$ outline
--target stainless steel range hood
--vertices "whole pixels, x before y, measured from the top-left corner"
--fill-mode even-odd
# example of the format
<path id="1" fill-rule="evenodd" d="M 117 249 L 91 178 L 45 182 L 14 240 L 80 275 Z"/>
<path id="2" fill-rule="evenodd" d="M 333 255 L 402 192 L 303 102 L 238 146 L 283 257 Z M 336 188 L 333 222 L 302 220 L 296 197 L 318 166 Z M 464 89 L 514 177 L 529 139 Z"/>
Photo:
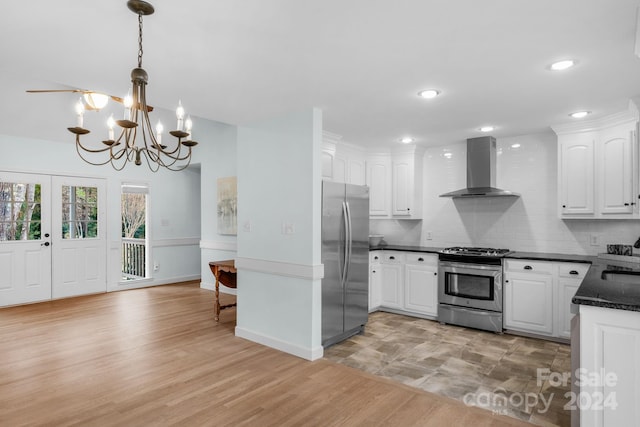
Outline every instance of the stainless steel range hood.
<path id="1" fill-rule="evenodd" d="M 467 140 L 467 187 L 456 191 L 441 194 L 440 197 L 464 198 L 475 197 L 519 197 L 519 194 L 509 191 L 501 189 L 495 187 L 496 173 L 496 141 L 494 137 L 490 136 L 473 138 Z"/>

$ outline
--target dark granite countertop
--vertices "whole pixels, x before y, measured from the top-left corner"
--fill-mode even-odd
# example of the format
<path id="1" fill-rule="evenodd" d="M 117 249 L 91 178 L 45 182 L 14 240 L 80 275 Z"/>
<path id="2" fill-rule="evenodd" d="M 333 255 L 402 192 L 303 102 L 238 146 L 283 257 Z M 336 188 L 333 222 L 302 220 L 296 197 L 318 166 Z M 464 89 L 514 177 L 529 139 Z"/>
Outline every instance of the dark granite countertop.
<path id="1" fill-rule="evenodd" d="M 629 274 L 640 275 L 640 264 L 603 259 L 595 256 L 534 252 L 522 252 L 516 251 L 506 256 L 506 258 L 539 260 L 541 261 L 591 263 L 590 268 L 572 300 L 574 304 L 587 305 L 633 311 L 640 311 L 640 276 L 637 284 L 622 279 L 614 280 L 607 280 L 603 278 L 603 272 L 622 272 Z M 433 253 L 437 253 L 444 248 L 436 247 L 413 246 L 405 245 L 396 245 L 390 244 L 370 248 L 370 250 L 390 250 Z"/>
<path id="2" fill-rule="evenodd" d="M 393 250 L 398 251 L 419 252 L 432 253 L 436 253 L 445 248 L 439 247 L 412 246 L 406 245 L 384 244 L 383 245 L 373 246 L 370 247 L 370 251 L 379 250 Z"/>
<path id="3" fill-rule="evenodd" d="M 640 281 L 633 283 L 623 279 L 611 280 L 607 280 L 603 278 L 605 272 L 621 272 L 636 275 L 640 275 L 640 264 L 615 261 L 608 260 L 595 257 L 589 257 L 593 260 L 591 266 L 585 278 L 573 298 L 571 302 L 578 304 L 633 311 L 640 311 Z"/>

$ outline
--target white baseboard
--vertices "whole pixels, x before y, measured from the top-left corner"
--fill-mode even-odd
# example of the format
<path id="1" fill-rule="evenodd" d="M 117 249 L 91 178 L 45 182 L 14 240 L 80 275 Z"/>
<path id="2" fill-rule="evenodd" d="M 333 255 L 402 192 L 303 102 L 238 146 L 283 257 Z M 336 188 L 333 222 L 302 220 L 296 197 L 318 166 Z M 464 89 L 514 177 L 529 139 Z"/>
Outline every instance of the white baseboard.
<path id="1" fill-rule="evenodd" d="M 310 348 L 304 347 L 280 340 L 276 338 L 258 333 L 236 326 L 235 331 L 235 336 L 270 347 L 301 358 L 312 361 L 323 357 L 323 347 L 321 346 Z"/>

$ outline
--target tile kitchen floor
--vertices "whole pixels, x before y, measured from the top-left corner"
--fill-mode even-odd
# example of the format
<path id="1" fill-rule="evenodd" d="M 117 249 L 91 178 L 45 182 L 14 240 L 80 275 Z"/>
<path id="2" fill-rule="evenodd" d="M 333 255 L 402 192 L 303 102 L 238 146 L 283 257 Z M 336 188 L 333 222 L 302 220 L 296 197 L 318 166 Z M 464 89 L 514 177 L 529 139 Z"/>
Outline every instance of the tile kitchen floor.
<path id="1" fill-rule="evenodd" d="M 539 425 L 548 426 L 570 426 L 570 412 L 562 408 L 569 401 L 565 394 L 570 391 L 570 383 L 558 385 L 558 376 L 570 372 L 570 345 L 506 334 L 502 335 L 471 329 L 441 324 L 434 321 L 381 312 L 371 313 L 364 334 L 355 336 L 325 350 L 324 358 L 434 393 L 452 398 Z M 545 378 L 538 379 L 538 369 L 546 369 L 553 374 L 551 383 Z"/>

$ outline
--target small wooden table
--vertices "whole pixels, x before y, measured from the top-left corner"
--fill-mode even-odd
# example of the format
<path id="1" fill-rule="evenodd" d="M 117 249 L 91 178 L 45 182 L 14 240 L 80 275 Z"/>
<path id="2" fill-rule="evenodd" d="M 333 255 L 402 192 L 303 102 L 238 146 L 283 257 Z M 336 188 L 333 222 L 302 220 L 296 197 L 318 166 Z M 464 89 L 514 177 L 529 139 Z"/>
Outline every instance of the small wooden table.
<path id="1" fill-rule="evenodd" d="M 236 276 L 237 270 L 236 271 L 234 260 L 225 260 L 219 261 L 209 262 L 210 268 L 216 280 L 215 285 L 215 319 L 217 323 L 219 319 L 220 310 L 236 306 L 236 303 L 223 305 L 221 306 L 219 302 L 219 282 L 230 288 L 237 288 L 237 280 Z"/>

